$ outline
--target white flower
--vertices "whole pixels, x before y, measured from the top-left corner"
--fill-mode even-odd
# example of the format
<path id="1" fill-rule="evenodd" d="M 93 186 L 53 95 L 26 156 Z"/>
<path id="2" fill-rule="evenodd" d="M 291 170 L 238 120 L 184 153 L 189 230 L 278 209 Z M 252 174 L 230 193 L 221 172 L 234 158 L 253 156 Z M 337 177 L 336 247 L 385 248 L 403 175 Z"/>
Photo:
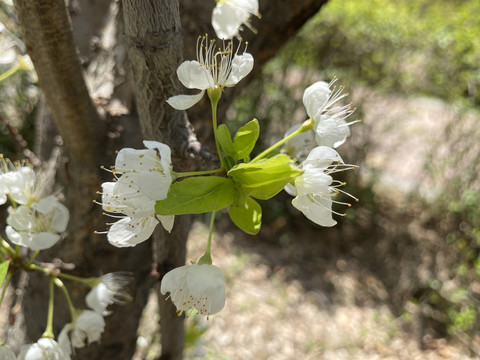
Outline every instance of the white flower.
<path id="1" fill-rule="evenodd" d="M 248 21 L 251 15 L 259 16 L 258 11 L 258 0 L 217 0 L 217 4 L 212 13 L 212 24 L 217 36 L 221 39 L 230 39 L 238 35 L 243 23 L 248 27 L 251 27 Z"/>
<path id="2" fill-rule="evenodd" d="M 3 360 L 16 360 L 16 357 L 12 350 L 3 346 L 0 346 L 0 359 Z"/>
<path id="3" fill-rule="evenodd" d="M 103 316 L 99 313 L 95 311 L 89 310 L 84 310 L 75 320 L 74 324 L 69 324 L 69 328 L 71 331 L 70 336 L 70 340 L 72 345 L 77 348 L 82 348 L 87 344 L 91 344 L 92 342 L 99 341 L 104 330 L 105 324 Z"/>
<path id="4" fill-rule="evenodd" d="M 169 296 L 180 314 L 192 308 L 196 308 L 199 313 L 203 315 L 211 315 L 216 313 L 223 309 L 226 299 L 224 277 L 222 271 L 216 266 L 204 264 L 200 265 L 194 264 L 192 265 L 186 265 L 172 270 L 163 277 L 161 284 L 161 293 L 165 294 L 169 292 Z"/>
<path id="5" fill-rule="evenodd" d="M 117 273 L 110 273 L 103 276 L 100 281 L 86 296 L 86 302 L 88 306 L 97 312 L 105 316 L 110 313 L 106 310 L 107 306 L 113 303 L 123 303 L 131 299 L 129 295 L 125 290 L 126 287 L 130 282 L 132 278 L 129 273 L 115 272 Z"/>
<path id="6" fill-rule="evenodd" d="M 33 250 L 41 250 L 49 248 L 55 244 L 60 240 L 60 233 L 65 232 L 69 219 L 69 211 L 55 196 L 49 196 L 30 206 L 22 205 L 15 208 L 9 206 L 8 211 L 6 233 L 10 241 L 17 245 L 25 246 Z"/>
<path id="7" fill-rule="evenodd" d="M 121 150 L 117 156 L 113 172 L 115 176 L 122 175 L 114 182 L 107 182 L 102 184 L 102 206 L 105 211 L 116 214 L 122 214 L 127 216 L 120 216 L 120 220 L 112 224 L 107 233 L 108 241 L 118 247 L 133 246 L 150 238 L 159 220 L 167 231 L 171 231 L 174 221 L 174 216 L 161 216 L 155 214 L 155 204 L 157 200 L 165 199 L 172 182 L 171 150 L 167 145 L 153 141 L 144 141 L 147 150 L 138 150 L 127 148 Z"/>
<path id="8" fill-rule="evenodd" d="M 292 204 L 298 209 L 304 213 L 307 218 L 319 225 L 329 227 L 335 225 L 337 221 L 333 220 L 332 213 L 345 216 L 332 210 L 332 204 L 335 203 L 350 206 L 349 203 L 333 200 L 340 192 L 357 200 L 353 196 L 339 189 L 339 187 L 346 184 L 339 181 L 333 180 L 330 174 L 348 169 L 356 168 L 356 166 L 345 164 L 336 151 L 328 147 L 320 146 L 313 149 L 302 164 L 303 174 L 295 178 L 295 185 L 288 184 L 285 189 L 289 194 L 296 197 L 292 200 Z"/>
<path id="9" fill-rule="evenodd" d="M 348 95 L 342 93 L 343 87 L 337 89 L 335 85 L 332 91 L 332 85 L 336 82 L 336 78 L 329 83 L 322 81 L 317 82 L 310 86 L 304 91 L 303 102 L 309 117 L 315 120 L 314 131 L 316 135 L 316 141 L 318 145 L 326 146 L 335 148 L 343 144 L 350 133 L 349 126 L 358 121 L 348 123 L 344 120 L 353 113 L 354 109 L 351 108 L 350 104 L 344 106 L 334 105 L 341 99 Z"/>
<path id="10" fill-rule="evenodd" d="M 21 349 L 17 359 L 20 360 L 70 360 L 70 355 L 68 351 L 58 343 L 54 340 L 49 338 L 41 338 L 36 343 L 29 345 L 24 345 Z"/>
<path id="11" fill-rule="evenodd" d="M 245 52 L 239 56 L 238 51 L 233 52 L 233 42 L 229 41 L 223 44 L 223 48 L 217 48 L 217 43 L 213 40 L 209 40 L 207 36 L 199 37 L 197 44 L 197 61 L 184 61 L 177 70 L 177 74 L 181 83 L 187 88 L 201 90 L 200 94 L 192 95 L 179 95 L 171 97 L 166 101 L 174 108 L 180 110 L 188 109 L 200 101 L 207 89 L 221 89 L 235 85 L 251 72 L 254 62 L 252 55 Z"/>

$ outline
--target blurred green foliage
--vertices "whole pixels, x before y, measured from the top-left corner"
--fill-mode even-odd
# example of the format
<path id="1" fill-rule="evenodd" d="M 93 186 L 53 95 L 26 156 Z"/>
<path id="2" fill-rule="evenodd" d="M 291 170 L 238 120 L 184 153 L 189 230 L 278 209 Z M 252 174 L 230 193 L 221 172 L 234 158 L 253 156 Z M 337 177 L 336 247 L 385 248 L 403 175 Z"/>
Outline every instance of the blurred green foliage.
<path id="1" fill-rule="evenodd" d="M 429 173 L 441 177 L 445 191 L 435 204 L 422 204 L 429 207 L 438 232 L 450 245 L 449 264 L 454 264 L 451 269 L 446 269 L 452 281 L 447 284 L 434 277 L 430 280 L 435 286 L 425 282 L 425 294 L 430 294 L 428 302 L 441 316 L 439 333 L 449 333 L 463 338 L 473 335 L 480 323 L 478 311 L 479 294 L 471 289 L 480 286 L 480 185 L 478 180 L 479 148 L 472 133 L 475 128 L 468 119 L 467 108 L 480 105 L 480 0 L 411 0 L 407 1 L 385 0 L 330 0 L 327 4 L 286 46 L 264 69 L 262 78 L 255 79 L 244 96 L 235 101 L 235 117 L 240 125 L 252 117 L 252 108 L 260 121 L 263 134 L 262 140 L 268 144 L 283 133 L 288 126 L 306 119 L 301 99 L 303 91 L 313 78 L 329 80 L 337 76 L 347 88 L 360 87 L 374 88 L 376 92 L 393 93 L 408 96 L 432 96 L 460 106 L 466 112 L 449 125 L 444 143 L 448 143 L 447 159 L 435 154 L 427 160 Z M 371 184 L 361 185 L 353 181 L 353 193 L 361 198 L 362 208 L 373 210 L 376 206 L 372 191 Z M 291 209 L 284 207 L 275 208 L 274 214 L 291 218 Z M 369 143 L 353 145 L 356 151 L 365 154 L 369 147 Z M 348 216 L 349 221 L 355 221 L 355 211 L 349 211 Z M 457 174 L 452 178 L 444 179 L 446 173 Z M 353 119 L 362 117 L 358 110 Z M 266 216 L 264 222 L 274 221 Z"/>
<path id="2" fill-rule="evenodd" d="M 282 53 L 283 60 L 288 63 L 292 61 L 299 66 L 325 69 L 325 78 L 331 78 L 335 75 L 357 85 L 366 85 L 387 91 L 396 91 L 407 94 L 416 93 L 434 96 L 450 101 L 467 98 L 480 104 L 480 2 L 476 0 L 451 1 L 447 0 L 415 0 L 405 1 L 383 0 L 331 0 L 319 14 L 305 26 L 294 41 L 290 42 Z"/>

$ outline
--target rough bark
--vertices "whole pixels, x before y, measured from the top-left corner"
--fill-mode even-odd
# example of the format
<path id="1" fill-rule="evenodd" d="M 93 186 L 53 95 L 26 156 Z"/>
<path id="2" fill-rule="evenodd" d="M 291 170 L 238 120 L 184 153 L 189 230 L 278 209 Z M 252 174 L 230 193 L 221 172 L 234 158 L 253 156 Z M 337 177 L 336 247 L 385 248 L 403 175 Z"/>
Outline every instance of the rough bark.
<path id="1" fill-rule="evenodd" d="M 126 43 L 130 62 L 132 66 L 134 82 L 134 89 L 141 127 L 144 138 L 160 141 L 169 144 L 173 149 L 175 169 L 180 170 L 185 167 L 186 159 L 181 156 L 188 147 L 187 131 L 188 125 L 182 112 L 176 111 L 166 104 L 166 100 L 178 91 L 178 81 L 175 76 L 176 70 L 182 58 L 182 38 L 180 18 L 177 0 L 161 1 L 123 0 L 122 5 L 123 9 Z M 168 271 L 185 263 L 186 239 L 190 225 L 188 217 L 176 217 L 176 223 L 171 234 L 167 234 L 158 227 L 153 236 L 156 248 L 156 266 L 159 272 L 159 280 Z M 185 335 L 183 318 L 176 315 L 175 308 L 171 302 L 159 301 L 162 354 L 160 359 L 179 360 L 183 359 L 183 347 Z M 164 297 L 159 294 L 160 300 Z"/>

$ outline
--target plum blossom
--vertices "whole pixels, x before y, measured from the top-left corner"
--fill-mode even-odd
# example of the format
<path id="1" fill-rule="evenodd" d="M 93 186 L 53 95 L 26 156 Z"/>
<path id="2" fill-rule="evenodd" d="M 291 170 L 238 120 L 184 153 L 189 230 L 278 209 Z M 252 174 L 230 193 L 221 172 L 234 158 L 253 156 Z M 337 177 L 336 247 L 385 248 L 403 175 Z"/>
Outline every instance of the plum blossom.
<path id="1" fill-rule="evenodd" d="M 168 272 L 163 278 L 161 284 L 161 293 L 165 295 L 168 291 L 173 304 L 175 305 L 179 314 L 194 308 L 202 315 L 212 315 L 220 311 L 224 307 L 226 299 L 224 277 L 222 271 L 216 266 L 205 264 L 200 265 L 196 264 L 192 264 L 176 268 Z"/>
<path id="2" fill-rule="evenodd" d="M 111 273 L 105 275 L 100 278 L 100 282 L 95 286 L 92 289 L 86 296 L 86 302 L 89 307 L 104 316 L 111 313 L 105 310 L 111 303 L 123 303 L 131 299 L 129 295 L 125 290 L 126 287 L 130 282 L 132 278 L 129 273 L 119 272 Z"/>
<path id="3" fill-rule="evenodd" d="M 165 199 L 172 182 L 171 150 L 167 145 L 153 141 L 144 141 L 145 150 L 138 150 L 127 148 L 123 149 L 118 153 L 112 173 L 116 176 L 116 182 L 107 182 L 102 184 L 102 200 L 101 204 L 104 210 L 110 213 L 114 218 L 121 218 L 117 222 L 113 223 L 107 232 L 107 238 L 109 242 L 118 247 L 124 247 L 133 246 L 146 240 L 150 237 L 160 221 L 167 231 L 171 231 L 175 216 L 161 216 L 155 214 L 155 204 L 157 200 Z"/>
<path id="4" fill-rule="evenodd" d="M 51 360 L 70 360 L 70 349 L 64 347 L 63 344 L 59 343 L 52 339 L 48 338 L 40 338 L 36 343 L 28 345 L 23 345 L 17 358 L 19 360 L 42 360 L 46 359 Z"/>
<path id="5" fill-rule="evenodd" d="M 70 330 L 70 340 L 72 345 L 77 348 L 82 348 L 87 344 L 91 344 L 92 342 L 99 341 L 104 330 L 105 325 L 105 321 L 102 315 L 95 311 L 91 310 L 84 310 L 75 320 L 73 324 L 67 324 L 66 328 Z"/>
<path id="6" fill-rule="evenodd" d="M 49 196 L 29 206 L 21 205 L 15 208 L 10 206 L 8 210 L 6 233 L 10 241 L 14 244 L 27 247 L 33 250 L 41 250 L 49 248 L 58 242 L 61 238 L 60 234 L 66 230 L 69 219 L 69 211 L 55 196 Z"/>
<path id="7" fill-rule="evenodd" d="M 259 16 L 258 9 L 259 7 L 258 0 L 217 0 L 217 4 L 212 13 L 212 25 L 218 38 L 223 39 L 230 39 L 239 35 L 240 30 L 242 30 L 242 24 L 244 24 L 255 32 L 257 32 L 250 26 L 249 21 L 251 15 Z"/>
<path id="8" fill-rule="evenodd" d="M 317 82 L 308 87 L 304 92 L 303 98 L 303 102 L 309 117 L 314 119 L 315 123 L 314 131 L 316 135 L 316 141 L 318 145 L 327 146 L 336 148 L 344 143 L 346 139 L 350 134 L 349 126 L 358 121 L 348 123 L 344 120 L 353 113 L 354 109 L 352 109 L 350 104 L 344 106 L 336 105 L 339 100 L 347 96 L 348 94 L 343 93 L 344 86 L 337 87 L 333 85 L 337 79 L 335 78 L 329 83 L 322 81 Z"/>
<path id="9" fill-rule="evenodd" d="M 301 134 L 288 141 L 286 147 L 286 151 L 291 154 L 296 154 L 297 158 L 302 159 L 304 152 L 309 150 L 313 147 L 312 144 L 336 148 L 344 143 L 346 139 L 350 134 L 349 126 L 359 121 L 346 122 L 345 119 L 353 113 L 354 109 L 352 109 L 350 104 L 343 106 L 337 104 L 338 101 L 347 96 L 343 91 L 343 86 L 338 88 L 333 85 L 337 79 L 335 78 L 329 83 L 322 81 L 317 82 L 306 88 L 303 95 L 303 103 L 306 109 L 307 115 L 316 122 L 313 129 L 314 135 L 310 132 Z M 286 131 L 285 137 L 289 135 L 300 128 L 301 124 L 296 124 Z"/>
<path id="10" fill-rule="evenodd" d="M 349 206 L 351 204 L 334 200 L 334 199 L 340 192 L 355 199 L 356 198 L 340 189 L 345 183 L 333 179 L 329 174 L 357 167 L 354 165 L 345 164 L 337 152 L 333 149 L 324 146 L 320 146 L 313 149 L 301 165 L 305 173 L 295 178 L 295 185 L 289 184 L 284 188 L 289 194 L 296 197 L 292 200 L 292 204 L 306 216 L 310 220 L 321 226 L 330 227 L 335 225 L 336 221 L 333 219 L 332 214 L 343 215 L 332 210 L 332 204 L 335 203 Z"/>
<path id="11" fill-rule="evenodd" d="M 207 89 L 222 89 L 225 87 L 231 87 L 235 85 L 251 72 L 254 63 L 253 56 L 245 51 L 239 55 L 240 44 L 236 51 L 234 51 L 232 41 L 224 42 L 221 48 L 217 46 L 215 40 L 209 40 L 207 35 L 204 36 L 200 36 L 197 42 L 197 60 L 189 61 L 185 61 L 177 68 L 177 74 L 181 83 L 187 88 L 201 90 L 201 92 L 195 95 L 177 95 L 169 98 L 167 101 L 172 107 L 178 110 L 184 110 L 191 107 L 200 101 Z"/>

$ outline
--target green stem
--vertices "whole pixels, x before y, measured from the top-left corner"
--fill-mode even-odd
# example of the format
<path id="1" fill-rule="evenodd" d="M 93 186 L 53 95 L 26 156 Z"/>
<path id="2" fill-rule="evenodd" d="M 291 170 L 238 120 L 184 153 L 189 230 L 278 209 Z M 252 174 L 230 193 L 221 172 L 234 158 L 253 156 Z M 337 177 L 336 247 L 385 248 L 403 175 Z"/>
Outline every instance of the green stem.
<path id="1" fill-rule="evenodd" d="M 62 273 L 58 273 L 57 276 L 63 278 L 74 281 L 79 282 L 87 286 L 92 287 L 96 286 L 100 281 L 99 278 L 83 278 L 76 276 L 68 274 Z"/>
<path id="2" fill-rule="evenodd" d="M 69 294 L 67 289 L 61 280 L 57 278 L 55 278 L 54 281 L 56 286 L 60 288 L 62 291 L 66 299 L 68 305 L 72 320 L 72 324 L 75 321 L 76 317 L 76 310 L 72 302 Z"/>
<path id="3" fill-rule="evenodd" d="M 217 99 L 210 97 L 212 110 L 212 118 L 214 134 L 216 146 L 221 165 L 221 170 L 225 169 L 225 165 L 223 157 L 218 139 L 217 132 L 217 111 L 218 99 Z"/>
<path id="4" fill-rule="evenodd" d="M 313 129 L 314 124 L 314 120 L 312 119 L 308 119 L 303 123 L 301 127 L 294 132 L 288 136 L 282 139 L 273 145 L 268 148 L 264 151 L 255 157 L 251 162 L 252 163 L 259 161 L 261 159 L 277 148 L 285 143 L 294 137 L 300 134 L 310 130 Z"/>
<path id="5" fill-rule="evenodd" d="M 18 63 L 11 68 L 5 72 L 1 74 L 0 75 L 0 82 L 4 80 L 10 76 L 14 74 L 19 70 L 20 66 L 20 64 Z"/>
<path id="6" fill-rule="evenodd" d="M 212 264 L 211 251 L 211 242 L 213 234 L 215 216 L 217 212 L 213 211 L 211 217 L 207 247 L 204 255 L 199 259 L 198 264 L 207 264 L 211 265 Z"/>
<path id="7" fill-rule="evenodd" d="M 39 253 L 40 250 L 36 250 L 30 258 L 26 264 L 26 267 L 29 267 L 33 262 L 36 257 Z"/>
<path id="8" fill-rule="evenodd" d="M 15 255 L 15 251 L 10 245 L 10 244 L 3 239 L 2 239 L 0 244 L 1 248 L 6 250 L 7 251 L 12 255 Z"/>
<path id="9" fill-rule="evenodd" d="M 82 283 L 83 284 L 90 287 L 93 287 L 99 283 L 99 278 L 84 278 L 72 275 L 54 271 L 34 264 L 27 264 L 26 269 L 31 270 L 42 272 L 47 275 L 51 275 L 56 277 L 58 278 L 62 278 Z"/>
<path id="10" fill-rule="evenodd" d="M 2 292 L 0 296 L 0 307 L 3 302 L 7 289 L 12 277 L 12 273 L 8 273 L 7 277 L 3 284 L 3 287 Z"/>
<path id="11" fill-rule="evenodd" d="M 43 338 L 49 338 L 53 339 L 54 338 L 53 329 L 53 323 L 54 301 L 54 278 L 50 278 L 49 281 L 49 302 L 48 307 L 47 324 L 46 329 L 42 335 Z"/>
<path id="12" fill-rule="evenodd" d="M 14 256 L 15 258 L 19 258 L 20 256 L 20 246 L 18 245 L 15 246 L 15 251 Z"/>

